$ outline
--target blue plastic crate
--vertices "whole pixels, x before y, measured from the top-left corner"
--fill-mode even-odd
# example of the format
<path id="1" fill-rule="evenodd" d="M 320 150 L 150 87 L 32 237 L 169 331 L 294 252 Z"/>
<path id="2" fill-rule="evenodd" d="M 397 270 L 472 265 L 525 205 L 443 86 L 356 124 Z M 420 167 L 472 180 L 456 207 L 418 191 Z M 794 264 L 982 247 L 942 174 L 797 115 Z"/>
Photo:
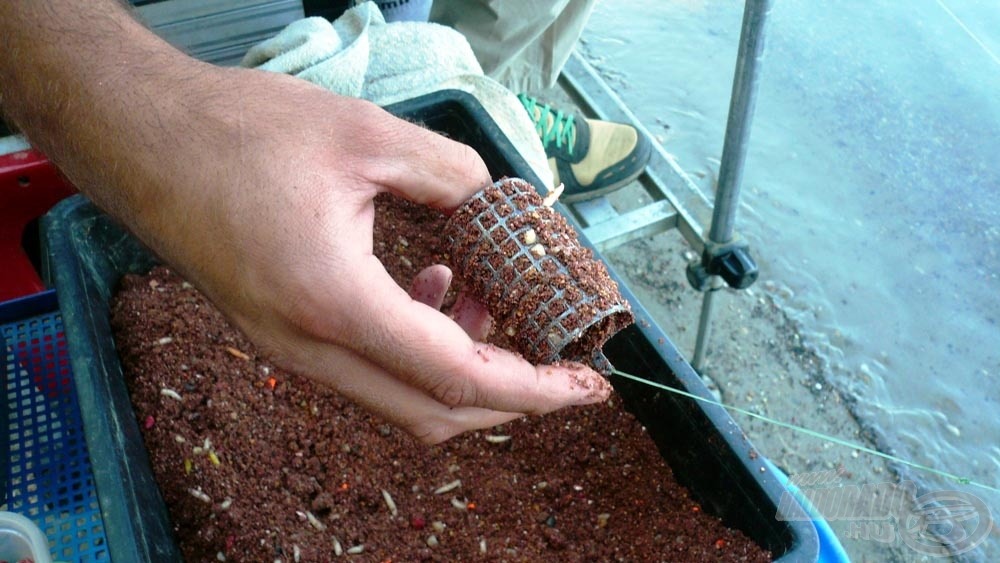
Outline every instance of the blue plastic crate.
<path id="1" fill-rule="evenodd" d="M 104 527 L 98 501 L 60 315 L 54 290 L 0 304 L 0 326 L 6 345 L 3 351 L 6 370 L 5 400 L 9 409 L 8 433 L 10 450 L 7 473 L 5 510 L 22 514 L 35 522 L 47 537 L 54 561 L 109 561 Z"/>

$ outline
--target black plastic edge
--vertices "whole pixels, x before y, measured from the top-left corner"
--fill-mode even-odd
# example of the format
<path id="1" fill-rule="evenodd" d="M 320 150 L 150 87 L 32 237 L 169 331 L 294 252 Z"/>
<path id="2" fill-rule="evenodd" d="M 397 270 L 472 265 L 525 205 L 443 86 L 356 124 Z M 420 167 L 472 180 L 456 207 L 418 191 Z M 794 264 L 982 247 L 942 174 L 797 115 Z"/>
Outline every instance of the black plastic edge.
<path id="1" fill-rule="evenodd" d="M 720 517 L 727 525 L 741 530 L 771 552 L 779 562 L 816 561 L 819 554 L 819 537 L 811 522 L 777 520 L 778 507 L 787 489 L 764 464 L 765 456 L 755 448 L 746 435 L 725 409 L 613 375 L 612 383 L 628 408 L 645 426 L 680 483 L 712 513 Z M 700 397 L 714 400 L 702 380 L 631 292 L 623 286 L 623 293 L 633 306 L 637 323 L 611 339 L 605 347 L 605 353 L 614 364 L 626 373 L 679 389 Z M 616 271 L 609 265 L 613 280 L 621 281 Z M 663 364 L 657 365 L 649 360 L 657 356 Z"/>
<path id="2" fill-rule="evenodd" d="M 65 199 L 42 219 L 46 246 L 44 256 L 59 293 L 67 343 L 89 452 L 111 561 L 182 561 L 173 535 L 167 510 L 156 484 L 127 390 L 112 336 L 106 283 L 91 264 L 84 264 L 73 229 L 84 229 L 100 215 L 100 211 L 81 195 Z"/>

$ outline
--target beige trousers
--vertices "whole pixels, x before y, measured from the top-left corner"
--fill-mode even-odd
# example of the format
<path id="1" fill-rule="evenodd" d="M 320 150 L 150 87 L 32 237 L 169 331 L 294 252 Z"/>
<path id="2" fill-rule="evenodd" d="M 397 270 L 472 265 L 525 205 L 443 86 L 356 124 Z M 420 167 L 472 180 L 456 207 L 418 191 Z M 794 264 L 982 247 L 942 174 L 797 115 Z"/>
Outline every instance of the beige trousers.
<path id="1" fill-rule="evenodd" d="M 595 0 L 433 0 L 430 21 L 453 27 L 467 38 L 486 75 L 498 81 L 514 92 L 530 92 L 553 86 L 585 26 Z"/>

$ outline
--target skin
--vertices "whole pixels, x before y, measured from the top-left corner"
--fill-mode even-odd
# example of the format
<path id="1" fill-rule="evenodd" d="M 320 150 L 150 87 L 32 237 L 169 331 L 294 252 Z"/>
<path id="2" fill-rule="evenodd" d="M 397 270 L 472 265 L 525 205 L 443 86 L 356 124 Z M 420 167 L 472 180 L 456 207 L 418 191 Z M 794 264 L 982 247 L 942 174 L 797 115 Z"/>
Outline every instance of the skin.
<path id="1" fill-rule="evenodd" d="M 373 197 L 385 191 L 450 211 L 492 179 L 474 150 L 393 117 L 369 102 L 337 96 L 296 78 L 259 71 L 213 67 L 178 52 L 137 23 L 123 7 L 109 0 L 6 0 L 0 4 L 0 105 L 5 115 L 83 192 L 201 290 L 278 365 L 326 384 L 429 444 L 471 429 L 489 427 L 521 416 L 605 400 L 611 390 L 601 375 L 582 367 L 533 366 L 514 354 L 481 343 L 489 322 L 480 305 L 466 299 L 450 318 L 437 310 L 452 274 L 444 265 L 429 268 L 416 277 L 410 294 L 395 284 L 372 253 Z"/>

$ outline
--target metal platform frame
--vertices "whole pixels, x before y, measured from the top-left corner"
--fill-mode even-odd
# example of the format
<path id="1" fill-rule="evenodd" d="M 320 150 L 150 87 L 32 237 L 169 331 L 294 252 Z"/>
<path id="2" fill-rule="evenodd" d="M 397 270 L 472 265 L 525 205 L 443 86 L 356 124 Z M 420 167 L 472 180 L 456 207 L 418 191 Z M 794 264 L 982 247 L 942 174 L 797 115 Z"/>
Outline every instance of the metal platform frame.
<path id="1" fill-rule="evenodd" d="M 676 229 L 700 257 L 700 263 L 688 264 L 688 280 L 704 294 L 692 366 L 701 372 L 706 362 L 715 294 L 725 286 L 717 260 L 736 249 L 740 260 L 750 260 L 739 267 L 752 269 L 739 276 L 726 276 L 726 283 L 737 289 L 744 289 L 756 279 L 756 267 L 734 229 L 744 164 L 757 91 L 757 68 L 763 52 L 765 20 L 770 10 L 771 0 L 746 0 L 714 207 L 674 160 L 659 143 L 652 143 L 654 148 L 650 162 L 639 180 L 653 200 L 651 204 L 620 214 L 605 197 L 571 205 L 571 210 L 584 227 L 584 234 L 600 253 L 637 239 Z M 575 52 L 564 68 L 559 84 L 589 117 L 631 124 L 649 139 L 654 138 L 598 74 L 596 70 Z M 700 271 L 699 275 L 691 275 L 692 270 Z"/>
<path id="2" fill-rule="evenodd" d="M 711 219 L 712 205 L 672 156 L 658 143 L 653 143 L 653 150 L 650 162 L 638 179 L 653 201 L 645 206 L 620 214 L 605 196 L 573 204 L 569 207 L 583 226 L 586 237 L 599 251 L 603 252 L 635 240 L 671 230 L 677 229 L 696 252 L 704 250 L 704 225 Z M 565 66 L 559 80 L 559 84 L 588 117 L 633 125 L 648 138 L 654 137 L 611 89 L 592 66 L 575 52 Z"/>

